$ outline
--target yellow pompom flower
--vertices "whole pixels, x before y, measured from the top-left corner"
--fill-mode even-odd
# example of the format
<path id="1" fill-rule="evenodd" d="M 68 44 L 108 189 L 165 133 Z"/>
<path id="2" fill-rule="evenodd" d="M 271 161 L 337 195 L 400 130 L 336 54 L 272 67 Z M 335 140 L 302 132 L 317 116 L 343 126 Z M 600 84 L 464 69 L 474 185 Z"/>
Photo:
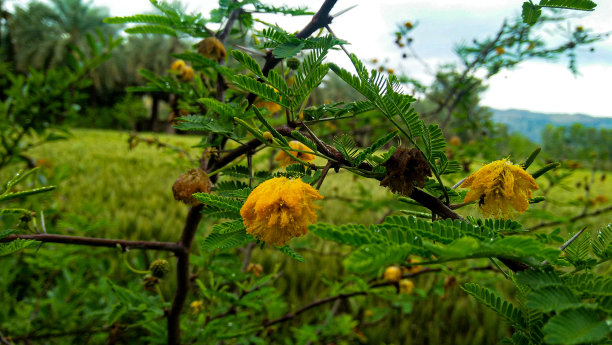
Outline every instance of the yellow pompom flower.
<path id="1" fill-rule="evenodd" d="M 202 55 L 207 58 L 214 60 L 220 60 L 225 58 L 226 54 L 226 50 L 223 44 L 217 38 L 213 37 L 208 37 L 198 43 L 198 48 L 197 46 L 198 53 Z"/>
<path id="2" fill-rule="evenodd" d="M 290 239 L 306 234 L 308 225 L 315 222 L 317 218 L 316 211 L 317 207 L 313 201 L 323 198 L 316 189 L 298 179 L 289 179 L 285 177 L 278 177 L 266 181 L 257 186 L 250 194 L 240 211 L 247 232 L 258 239 L 275 246 L 284 246 Z"/>
<path id="3" fill-rule="evenodd" d="M 479 201 L 479 207 L 481 212 L 486 216 L 491 216 L 495 218 L 499 218 L 501 212 L 501 217 L 506 219 L 512 217 L 517 211 L 520 215 L 527 210 L 529 205 L 529 200 L 532 196 L 532 190 L 537 190 L 538 186 L 534 178 L 519 165 L 515 165 L 506 159 L 502 159 L 488 164 L 472 174 L 465 180 L 461 186 L 470 189 L 464 200 L 466 202 Z"/>
<path id="4" fill-rule="evenodd" d="M 275 160 L 280 162 L 281 166 L 284 167 L 291 164 L 298 163 L 298 162 L 285 152 L 281 151 L 276 156 Z M 310 162 L 316 159 L 315 155 L 308 153 L 303 152 L 289 151 L 292 155 L 305 162 Z M 310 148 L 303 144 L 297 141 L 290 141 L 289 145 L 292 149 L 301 151 L 314 152 Z"/>
<path id="5" fill-rule="evenodd" d="M 495 51 L 497 54 L 497 55 L 501 55 L 505 53 L 505 49 L 502 47 L 497 47 L 496 46 Z"/>
<path id="6" fill-rule="evenodd" d="M 177 60 L 172 63 L 171 68 L 172 71 L 180 72 L 186 65 L 184 61 L 182 60 Z"/>
<path id="7" fill-rule="evenodd" d="M 192 67 L 188 66 L 182 69 L 180 73 L 181 73 L 181 77 L 183 80 L 184 81 L 190 81 L 194 79 L 195 73 Z"/>

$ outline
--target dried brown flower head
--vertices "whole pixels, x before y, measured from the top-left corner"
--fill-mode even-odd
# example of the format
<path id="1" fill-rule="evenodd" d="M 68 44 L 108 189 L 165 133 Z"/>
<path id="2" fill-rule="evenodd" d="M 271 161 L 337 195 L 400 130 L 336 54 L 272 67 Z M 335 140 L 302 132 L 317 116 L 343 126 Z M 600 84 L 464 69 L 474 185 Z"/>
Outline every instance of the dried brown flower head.
<path id="1" fill-rule="evenodd" d="M 175 182 L 172 187 L 173 194 L 175 199 L 189 205 L 194 205 L 200 202 L 192 196 L 195 193 L 201 192 L 202 193 L 209 193 L 211 189 L 211 185 L 210 180 L 206 172 L 201 169 L 191 169 L 180 176 Z"/>
<path id="2" fill-rule="evenodd" d="M 390 159 L 383 164 L 387 171 L 385 176 L 380 183 L 381 186 L 386 186 L 393 192 L 406 196 L 410 196 L 415 186 L 420 187 L 424 187 L 428 176 L 432 176 L 431 170 L 427 162 L 418 149 L 414 148 L 410 149 L 402 148 L 398 148 Z"/>
<path id="3" fill-rule="evenodd" d="M 198 53 L 202 55 L 207 58 L 217 61 L 225 58 L 226 54 L 226 50 L 223 44 L 217 38 L 213 37 L 208 37 L 198 43 Z"/>

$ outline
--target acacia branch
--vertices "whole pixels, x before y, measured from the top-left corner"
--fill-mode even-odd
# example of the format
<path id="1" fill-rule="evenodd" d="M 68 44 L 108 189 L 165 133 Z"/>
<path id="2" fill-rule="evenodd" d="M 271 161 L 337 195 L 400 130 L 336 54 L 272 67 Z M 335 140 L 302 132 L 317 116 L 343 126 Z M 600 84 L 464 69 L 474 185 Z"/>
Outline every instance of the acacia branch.
<path id="1" fill-rule="evenodd" d="M 133 249 L 143 249 L 169 251 L 176 253 L 182 252 L 183 248 L 179 244 L 171 242 L 139 241 L 133 241 L 114 239 L 97 238 L 76 236 L 71 236 L 52 234 L 34 234 L 30 235 L 20 234 L 13 234 L 1 239 L 0 242 L 10 242 L 19 239 L 30 240 L 34 240 L 47 243 L 56 243 L 80 245 L 99 247 L 104 247 L 115 248 L 119 245 L 122 250 Z"/>
<path id="2" fill-rule="evenodd" d="M 318 306 L 338 300 L 346 299 L 351 297 L 368 294 L 369 290 L 358 291 L 347 293 L 342 293 L 314 301 L 300 308 L 293 312 L 288 313 L 276 319 L 263 322 L 262 326 L 265 328 L 276 324 L 288 321 L 305 312 Z M 402 275 L 402 278 L 411 278 L 426 273 L 441 272 L 442 268 L 427 268 L 414 273 L 410 273 Z M 396 282 L 385 281 L 370 285 L 370 288 L 378 288 L 396 285 Z M 469 271 L 496 270 L 493 266 L 488 265 L 488 266 L 470 268 Z"/>

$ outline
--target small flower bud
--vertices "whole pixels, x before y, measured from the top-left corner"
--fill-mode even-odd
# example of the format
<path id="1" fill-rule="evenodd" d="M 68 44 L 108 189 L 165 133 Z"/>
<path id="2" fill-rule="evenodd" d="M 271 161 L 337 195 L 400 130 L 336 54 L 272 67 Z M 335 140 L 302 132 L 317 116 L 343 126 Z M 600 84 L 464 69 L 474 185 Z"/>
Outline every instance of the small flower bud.
<path id="1" fill-rule="evenodd" d="M 268 131 L 265 131 L 264 133 L 263 131 L 263 135 L 264 139 L 265 139 L 270 142 L 272 141 L 274 137 L 272 133 Z"/>
<path id="2" fill-rule="evenodd" d="M 413 28 L 413 24 L 409 21 L 408 21 L 404 23 L 404 26 L 409 29 L 412 29 Z"/>
<path id="3" fill-rule="evenodd" d="M 401 279 L 399 283 L 400 293 L 407 294 L 411 294 L 414 288 L 414 284 L 411 280 L 405 279 Z"/>
<path id="4" fill-rule="evenodd" d="M 390 266 L 386 268 L 386 269 L 383 276 L 384 279 L 390 282 L 399 282 L 402 276 L 402 273 L 399 267 L 395 266 Z"/>
<path id="5" fill-rule="evenodd" d="M 300 65 L 300 61 L 299 59 L 294 57 L 295 58 L 290 58 L 286 60 L 286 66 L 292 70 L 296 70 L 298 69 Z"/>
<path id="6" fill-rule="evenodd" d="M 210 180 L 206 172 L 200 169 L 191 169 L 180 176 L 175 182 L 172 187 L 173 194 L 175 199 L 189 205 L 195 205 L 200 202 L 192 196 L 195 193 L 209 193 L 211 188 Z"/>
<path id="7" fill-rule="evenodd" d="M 182 60 L 177 60 L 172 63 L 171 68 L 172 71 L 179 72 L 186 66 L 185 62 Z"/>
<path id="8" fill-rule="evenodd" d="M 497 47 L 496 46 L 495 51 L 497 54 L 497 55 L 501 55 L 505 53 L 505 49 L 502 47 Z"/>
<path id="9" fill-rule="evenodd" d="M 192 67 L 188 66 L 186 67 L 184 67 L 181 71 L 181 77 L 183 81 L 190 81 L 194 79 L 195 73 Z"/>
<path id="10" fill-rule="evenodd" d="M 150 269 L 152 275 L 157 278 L 162 278 L 166 275 L 165 274 L 169 272 L 170 268 L 170 266 L 167 260 L 162 259 L 158 259 L 154 261 L 150 264 L 149 271 Z"/>
<path id="11" fill-rule="evenodd" d="M 249 263 L 246 270 L 247 273 L 252 272 L 258 278 L 263 271 L 263 267 L 259 264 L 257 264 Z"/>

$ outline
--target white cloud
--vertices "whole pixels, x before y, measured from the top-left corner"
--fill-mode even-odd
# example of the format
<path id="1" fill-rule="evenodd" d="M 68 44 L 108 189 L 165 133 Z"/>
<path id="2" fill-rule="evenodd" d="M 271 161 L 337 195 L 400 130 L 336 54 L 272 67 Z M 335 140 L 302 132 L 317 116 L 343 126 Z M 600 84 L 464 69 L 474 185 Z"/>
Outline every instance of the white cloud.
<path id="1" fill-rule="evenodd" d="M 503 109 L 511 108 L 545 112 L 564 113 L 580 113 L 601 116 L 612 116 L 612 110 L 610 106 L 610 89 L 612 85 L 612 65 L 591 65 L 580 68 L 581 76 L 574 77 L 564 65 L 539 62 L 527 62 L 515 70 L 501 73 L 493 77 L 490 81 L 490 87 L 482 100 L 485 105 Z"/>

